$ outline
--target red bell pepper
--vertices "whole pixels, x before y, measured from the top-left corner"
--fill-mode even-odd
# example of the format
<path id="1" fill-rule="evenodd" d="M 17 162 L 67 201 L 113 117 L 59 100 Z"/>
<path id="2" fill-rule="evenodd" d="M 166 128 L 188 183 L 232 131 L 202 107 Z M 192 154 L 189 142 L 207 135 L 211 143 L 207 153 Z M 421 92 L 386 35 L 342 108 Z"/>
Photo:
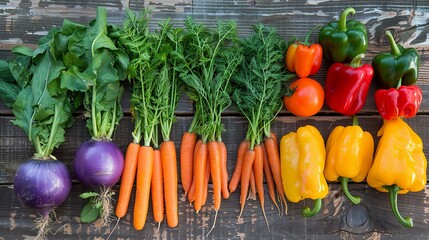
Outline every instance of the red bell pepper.
<path id="1" fill-rule="evenodd" d="M 312 32 L 320 28 L 320 25 L 310 31 L 306 36 L 304 42 L 296 42 L 290 45 L 286 53 L 286 65 L 287 69 L 291 72 L 295 72 L 299 78 L 305 78 L 311 75 L 315 74 L 320 70 L 322 59 L 323 53 L 322 46 L 317 43 L 309 44 L 309 37 Z"/>
<path id="2" fill-rule="evenodd" d="M 377 109 L 383 119 L 390 120 L 395 118 L 400 117 L 410 118 L 416 115 L 422 101 L 422 92 L 420 88 L 416 85 L 407 86 L 401 85 L 398 89 L 394 88 L 386 89 L 380 89 L 376 91 L 375 96 L 375 101 Z"/>
<path id="3" fill-rule="evenodd" d="M 372 66 L 368 64 L 361 64 L 361 59 L 366 55 L 362 54 L 358 54 L 352 61 L 349 66 L 339 62 L 332 64 L 328 70 L 325 83 L 325 102 L 328 107 L 333 110 L 347 116 L 351 116 L 354 115 L 361 110 L 365 103 L 370 85 L 374 74 Z"/>

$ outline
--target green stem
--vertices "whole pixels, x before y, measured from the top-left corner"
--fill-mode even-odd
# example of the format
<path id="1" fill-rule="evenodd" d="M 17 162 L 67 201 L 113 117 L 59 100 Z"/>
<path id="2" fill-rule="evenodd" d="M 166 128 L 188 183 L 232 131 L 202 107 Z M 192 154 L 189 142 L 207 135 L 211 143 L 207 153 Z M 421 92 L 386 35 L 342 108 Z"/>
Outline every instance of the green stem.
<path id="1" fill-rule="evenodd" d="M 310 31 L 306 36 L 303 42 L 301 43 L 308 46 L 310 45 L 309 38 L 312 33 L 317 30 L 321 28 L 321 26 L 319 25 L 315 27 L 311 30 Z"/>
<path id="2" fill-rule="evenodd" d="M 359 124 L 358 119 L 356 115 L 353 115 L 352 120 L 352 126 L 359 126 Z"/>
<path id="3" fill-rule="evenodd" d="M 365 56 L 365 54 L 363 53 L 356 55 L 353 59 L 350 64 L 351 67 L 356 68 L 357 68 L 362 66 L 361 61 Z"/>
<path id="4" fill-rule="evenodd" d="M 402 78 L 400 78 L 397 84 L 396 89 L 400 89 L 399 88 L 402 84 Z"/>
<path id="5" fill-rule="evenodd" d="M 41 146 L 39 137 L 37 136 L 35 136 L 33 141 L 35 148 L 37 157 L 42 157 L 43 155 L 43 151 Z"/>
<path id="6" fill-rule="evenodd" d="M 338 21 L 338 27 L 339 31 L 346 32 L 347 30 L 347 17 L 349 13 L 354 14 L 355 14 L 355 10 L 353 8 L 349 7 L 350 8 L 347 8 L 342 12 Z"/>
<path id="7" fill-rule="evenodd" d="M 132 132 L 133 142 L 139 144 L 141 140 L 141 118 L 136 116 L 134 126 L 134 131 Z"/>
<path id="8" fill-rule="evenodd" d="M 116 103 L 112 112 L 112 115 L 110 123 L 110 128 L 107 134 L 107 138 L 110 139 L 112 139 L 113 133 L 116 126 L 117 107 L 118 106 L 116 105 L 120 103 Z"/>
<path id="9" fill-rule="evenodd" d="M 52 126 L 51 129 L 48 142 L 43 151 L 43 156 L 48 156 L 52 153 L 53 149 L 52 143 L 54 138 L 55 133 L 56 133 L 58 128 L 59 114 L 61 110 L 62 106 L 62 103 L 57 103 L 59 104 L 55 104 L 54 112 L 54 116 L 53 121 L 51 125 Z"/>
<path id="10" fill-rule="evenodd" d="M 348 189 L 348 182 L 349 178 L 345 177 L 339 177 L 339 181 L 341 182 L 342 190 L 345 196 L 354 204 L 359 204 L 361 202 L 361 198 L 359 196 L 355 197 L 356 196 L 351 195 Z"/>
<path id="11" fill-rule="evenodd" d="M 408 217 L 407 217 L 404 219 L 399 212 L 397 202 L 397 196 L 400 189 L 396 184 L 389 186 L 385 186 L 383 187 L 389 191 L 389 197 L 392 210 L 395 216 L 400 223 L 404 226 L 408 228 L 414 227 L 413 226 L 413 222 L 412 218 Z"/>
<path id="12" fill-rule="evenodd" d="M 93 132 L 93 136 L 94 138 L 98 138 L 98 131 L 96 121 L 97 123 L 96 110 L 96 84 L 95 84 L 91 87 L 93 88 L 92 95 L 91 110 L 92 120 Z"/>
<path id="13" fill-rule="evenodd" d="M 391 49 L 391 52 L 394 57 L 399 57 L 401 54 L 401 52 L 398 46 L 395 41 L 393 36 L 389 30 L 387 30 L 386 29 L 385 34 L 387 37 L 389 41 Z"/>
<path id="14" fill-rule="evenodd" d="M 314 205 L 313 209 L 311 209 L 308 207 L 303 208 L 302 211 L 302 215 L 305 217 L 311 217 L 315 215 L 320 211 L 322 202 L 320 198 L 317 198 L 314 203 Z"/>

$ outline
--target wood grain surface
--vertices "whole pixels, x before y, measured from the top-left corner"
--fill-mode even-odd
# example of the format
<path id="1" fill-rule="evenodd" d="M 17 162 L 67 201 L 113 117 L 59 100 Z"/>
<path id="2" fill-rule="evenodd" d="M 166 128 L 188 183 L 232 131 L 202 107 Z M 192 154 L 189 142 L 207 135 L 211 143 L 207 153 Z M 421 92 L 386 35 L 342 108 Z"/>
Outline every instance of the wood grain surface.
<path id="1" fill-rule="evenodd" d="M 83 1 L 79 0 L 0 0 L 0 59 L 11 58 L 10 48 L 17 45 L 36 46 L 38 39 L 53 27 L 62 25 L 64 18 L 86 24 L 95 17 L 96 6 L 106 6 L 109 23 L 122 24 L 125 9 L 130 8 L 136 11 L 152 7 L 151 29 L 156 28 L 159 21 L 169 17 L 176 26 L 183 26 L 183 18 L 193 16 L 196 20 L 212 26 L 219 20 L 233 19 L 237 21 L 240 36 L 248 36 L 252 30 L 252 25 L 259 22 L 275 27 L 286 41 L 294 37 L 303 38 L 310 29 L 338 18 L 338 13 L 350 5 L 357 11 L 353 18 L 366 23 L 369 35 L 369 48 L 364 62 L 369 63 L 376 54 L 390 49 L 383 32 L 387 29 L 392 30 L 397 41 L 407 47 L 416 47 L 421 55 L 420 75 L 417 83 L 423 91 L 423 102 L 417 117 L 405 120 L 421 137 L 425 146 L 425 156 L 429 157 L 427 147 L 429 143 L 429 4 L 428 0 L 402 1 L 381 1 L 287 0 L 195 0 L 162 0 L 146 1 L 124 0 Z M 350 185 L 351 192 L 362 197 L 362 204 L 355 206 L 343 197 L 339 184 L 330 182 L 330 194 L 323 200 L 322 211 L 313 218 L 302 218 L 300 211 L 304 206 L 312 206 L 312 201 L 308 200 L 295 204 L 289 203 L 287 215 L 280 216 L 270 199 L 266 199 L 267 216 L 271 231 L 267 229 L 258 200 L 248 200 L 242 219 L 238 219 L 239 209 L 239 195 L 236 191 L 229 199 L 223 201 L 216 227 L 210 235 L 206 236 L 213 221 L 214 213 L 211 201 L 197 215 L 183 196 L 183 190 L 179 187 L 179 226 L 171 229 L 164 222 L 158 227 L 149 211 L 147 226 L 141 231 L 133 230 L 131 209 L 115 228 L 113 223 L 108 227 L 102 227 L 99 221 L 89 224 L 80 223 L 79 215 L 84 203 L 78 195 L 87 190 L 74 180 L 72 191 L 66 202 L 56 209 L 56 218 L 47 239 L 106 239 L 113 230 L 110 239 L 429 239 L 429 184 L 423 191 L 398 196 L 399 208 L 403 215 L 413 217 L 415 226 L 411 230 L 401 226 L 391 212 L 387 194 L 378 192 L 363 183 Z M 13 118 L 12 111 L 0 102 L 0 240 L 19 239 L 33 239 L 36 234 L 33 229 L 36 213 L 21 206 L 13 192 L 13 177 L 18 166 L 32 155 L 34 151 L 23 131 L 10 122 Z M 284 108 L 274 122 L 273 129 L 279 137 L 309 123 L 318 128 L 326 141 L 331 130 L 338 125 L 349 125 L 352 121 L 324 107 L 320 113 L 310 118 L 295 117 Z M 232 105 L 225 113 L 223 120 L 226 130 L 222 136 L 228 148 L 228 172 L 232 174 L 239 142 L 244 138 L 246 121 Z M 71 162 L 77 146 L 90 138 L 81 110 L 74 115 L 74 126 L 66 131 L 66 142 L 52 153 L 71 169 Z M 360 125 L 372 134 L 377 142 L 376 133 L 383 123 L 375 107 L 373 95 L 377 87 L 372 84 L 366 104 L 359 114 Z M 178 116 L 172 132 L 172 139 L 179 148 L 181 135 L 189 126 L 193 112 L 192 102 L 184 94 L 176 112 Z M 132 125 L 129 112 L 129 89 L 125 82 L 126 90 L 122 104 L 125 115 L 114 134 L 114 140 L 124 152 L 131 139 Z M 324 62 L 321 70 L 314 78 L 323 85 L 328 66 Z M 317 41 L 317 33 L 310 40 Z M 113 190 L 118 192 L 118 185 Z"/>

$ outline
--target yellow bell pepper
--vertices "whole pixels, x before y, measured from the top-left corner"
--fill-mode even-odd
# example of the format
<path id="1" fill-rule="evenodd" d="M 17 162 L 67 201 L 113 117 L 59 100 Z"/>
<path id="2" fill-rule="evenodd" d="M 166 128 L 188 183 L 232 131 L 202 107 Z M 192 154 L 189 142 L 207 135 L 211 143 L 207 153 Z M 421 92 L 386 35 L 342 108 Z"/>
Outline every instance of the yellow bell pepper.
<path id="1" fill-rule="evenodd" d="M 305 208 L 301 211 L 304 216 L 312 216 L 319 212 L 321 207 L 321 199 L 325 197 L 328 193 L 328 186 L 326 180 L 323 175 L 326 155 L 324 140 L 319 131 L 313 126 L 308 125 L 303 127 L 298 128 L 297 132 L 291 132 L 283 136 L 280 143 L 281 166 L 283 186 L 285 194 L 289 201 L 296 202 L 308 198 L 316 200 L 315 204 L 313 209 Z"/>
<path id="2" fill-rule="evenodd" d="M 426 184 L 427 179 L 426 175 L 427 161 L 423 151 L 423 144 L 421 138 L 400 118 L 396 118 L 392 120 L 384 120 L 384 123 L 377 135 L 381 137 L 377 147 L 373 164 L 368 174 L 367 181 L 370 186 L 375 188 L 380 191 L 385 192 L 389 192 L 389 197 L 393 213 L 400 223 L 407 227 L 412 227 L 413 223 L 411 218 L 403 218 L 398 211 L 397 200 L 398 193 L 403 194 L 409 191 L 414 192 L 423 190 Z"/>
<path id="3" fill-rule="evenodd" d="M 329 181 L 340 181 L 345 195 L 352 203 L 359 204 L 361 200 L 360 197 L 353 196 L 349 193 L 347 185 L 349 178 L 355 182 L 360 182 L 365 179 L 372 164 L 374 151 L 374 141 L 372 136 L 369 132 L 365 131 L 358 125 L 357 118 L 353 116 L 353 126 L 346 126 L 348 127 L 339 126 L 335 127 L 328 138 L 326 146 L 327 158 L 324 173 L 325 178 Z"/>

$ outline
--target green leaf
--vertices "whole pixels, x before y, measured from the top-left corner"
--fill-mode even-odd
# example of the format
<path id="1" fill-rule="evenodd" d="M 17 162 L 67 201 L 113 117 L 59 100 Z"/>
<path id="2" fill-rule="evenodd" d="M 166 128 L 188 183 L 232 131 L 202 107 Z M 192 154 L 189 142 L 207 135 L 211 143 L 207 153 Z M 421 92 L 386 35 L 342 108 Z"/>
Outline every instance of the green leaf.
<path id="1" fill-rule="evenodd" d="M 18 56 L 17 58 L 9 63 L 10 73 L 12 74 L 13 78 L 7 78 L 10 79 L 10 82 L 15 82 L 19 85 L 21 89 L 27 86 L 30 82 L 32 73 L 31 72 L 29 68 L 30 68 L 31 64 L 31 59 L 33 58 L 26 56 Z"/>
<path id="2" fill-rule="evenodd" d="M 90 72 L 87 72 L 81 73 L 78 68 L 79 67 L 73 66 L 66 71 L 62 71 L 61 74 L 61 88 L 64 88 L 68 89 L 72 91 L 86 91 L 89 87 L 89 86 L 93 85 L 94 74 Z"/>
<path id="3" fill-rule="evenodd" d="M 86 199 L 94 197 L 98 197 L 99 195 L 99 193 L 95 192 L 86 192 L 79 195 L 79 197 L 83 199 Z"/>
<path id="4" fill-rule="evenodd" d="M 77 23 L 71 21 L 67 19 L 66 18 L 63 22 L 63 25 L 61 29 L 61 33 L 67 36 L 68 36 L 72 35 L 75 31 L 81 30 L 85 30 L 87 27 L 84 25 Z"/>
<path id="5" fill-rule="evenodd" d="M 88 31 L 87 37 L 85 40 L 86 49 L 90 49 L 93 57 L 96 51 L 101 48 L 106 48 L 111 50 L 115 50 L 117 49 L 114 43 L 107 35 L 107 18 L 106 9 L 98 6 L 95 21 L 92 22 L 90 27 Z"/>
<path id="6" fill-rule="evenodd" d="M 31 90 L 31 86 L 27 86 L 27 87 L 20 91 L 18 95 L 16 100 L 12 106 L 12 111 L 15 117 L 15 119 L 11 122 L 24 130 L 29 138 L 32 142 L 32 135 L 34 138 L 34 133 L 35 129 L 31 130 L 32 117 L 34 112 L 33 105 L 33 95 Z"/>
<path id="7" fill-rule="evenodd" d="M 87 65 L 86 61 L 78 56 L 71 52 L 67 52 L 63 57 L 62 61 L 63 61 L 65 67 L 67 68 L 76 67 L 81 70 L 84 70 L 87 66 Z"/>
<path id="8" fill-rule="evenodd" d="M 20 90 L 22 89 L 15 83 L 11 83 L 4 81 L 1 77 L 0 79 L 0 97 L 6 106 L 11 107 L 16 100 Z"/>
<path id="9" fill-rule="evenodd" d="M 64 68 L 62 62 L 54 60 L 47 50 L 42 56 L 39 62 L 32 66 L 33 77 L 31 81 L 32 91 L 34 96 L 34 100 L 33 104 L 37 105 L 49 106 L 55 103 L 49 95 L 48 90 L 48 84 L 53 80 L 59 77 L 61 72 Z"/>
<path id="10" fill-rule="evenodd" d="M 81 222 L 86 223 L 90 223 L 94 221 L 98 218 L 100 214 L 100 210 L 97 208 L 91 203 L 87 203 L 84 207 L 81 212 L 80 217 Z"/>
<path id="11" fill-rule="evenodd" d="M 28 47 L 24 46 L 17 46 L 13 47 L 11 51 L 13 52 L 11 53 L 18 54 L 26 56 L 31 56 L 29 57 L 33 56 L 33 52 L 34 50 Z"/>

